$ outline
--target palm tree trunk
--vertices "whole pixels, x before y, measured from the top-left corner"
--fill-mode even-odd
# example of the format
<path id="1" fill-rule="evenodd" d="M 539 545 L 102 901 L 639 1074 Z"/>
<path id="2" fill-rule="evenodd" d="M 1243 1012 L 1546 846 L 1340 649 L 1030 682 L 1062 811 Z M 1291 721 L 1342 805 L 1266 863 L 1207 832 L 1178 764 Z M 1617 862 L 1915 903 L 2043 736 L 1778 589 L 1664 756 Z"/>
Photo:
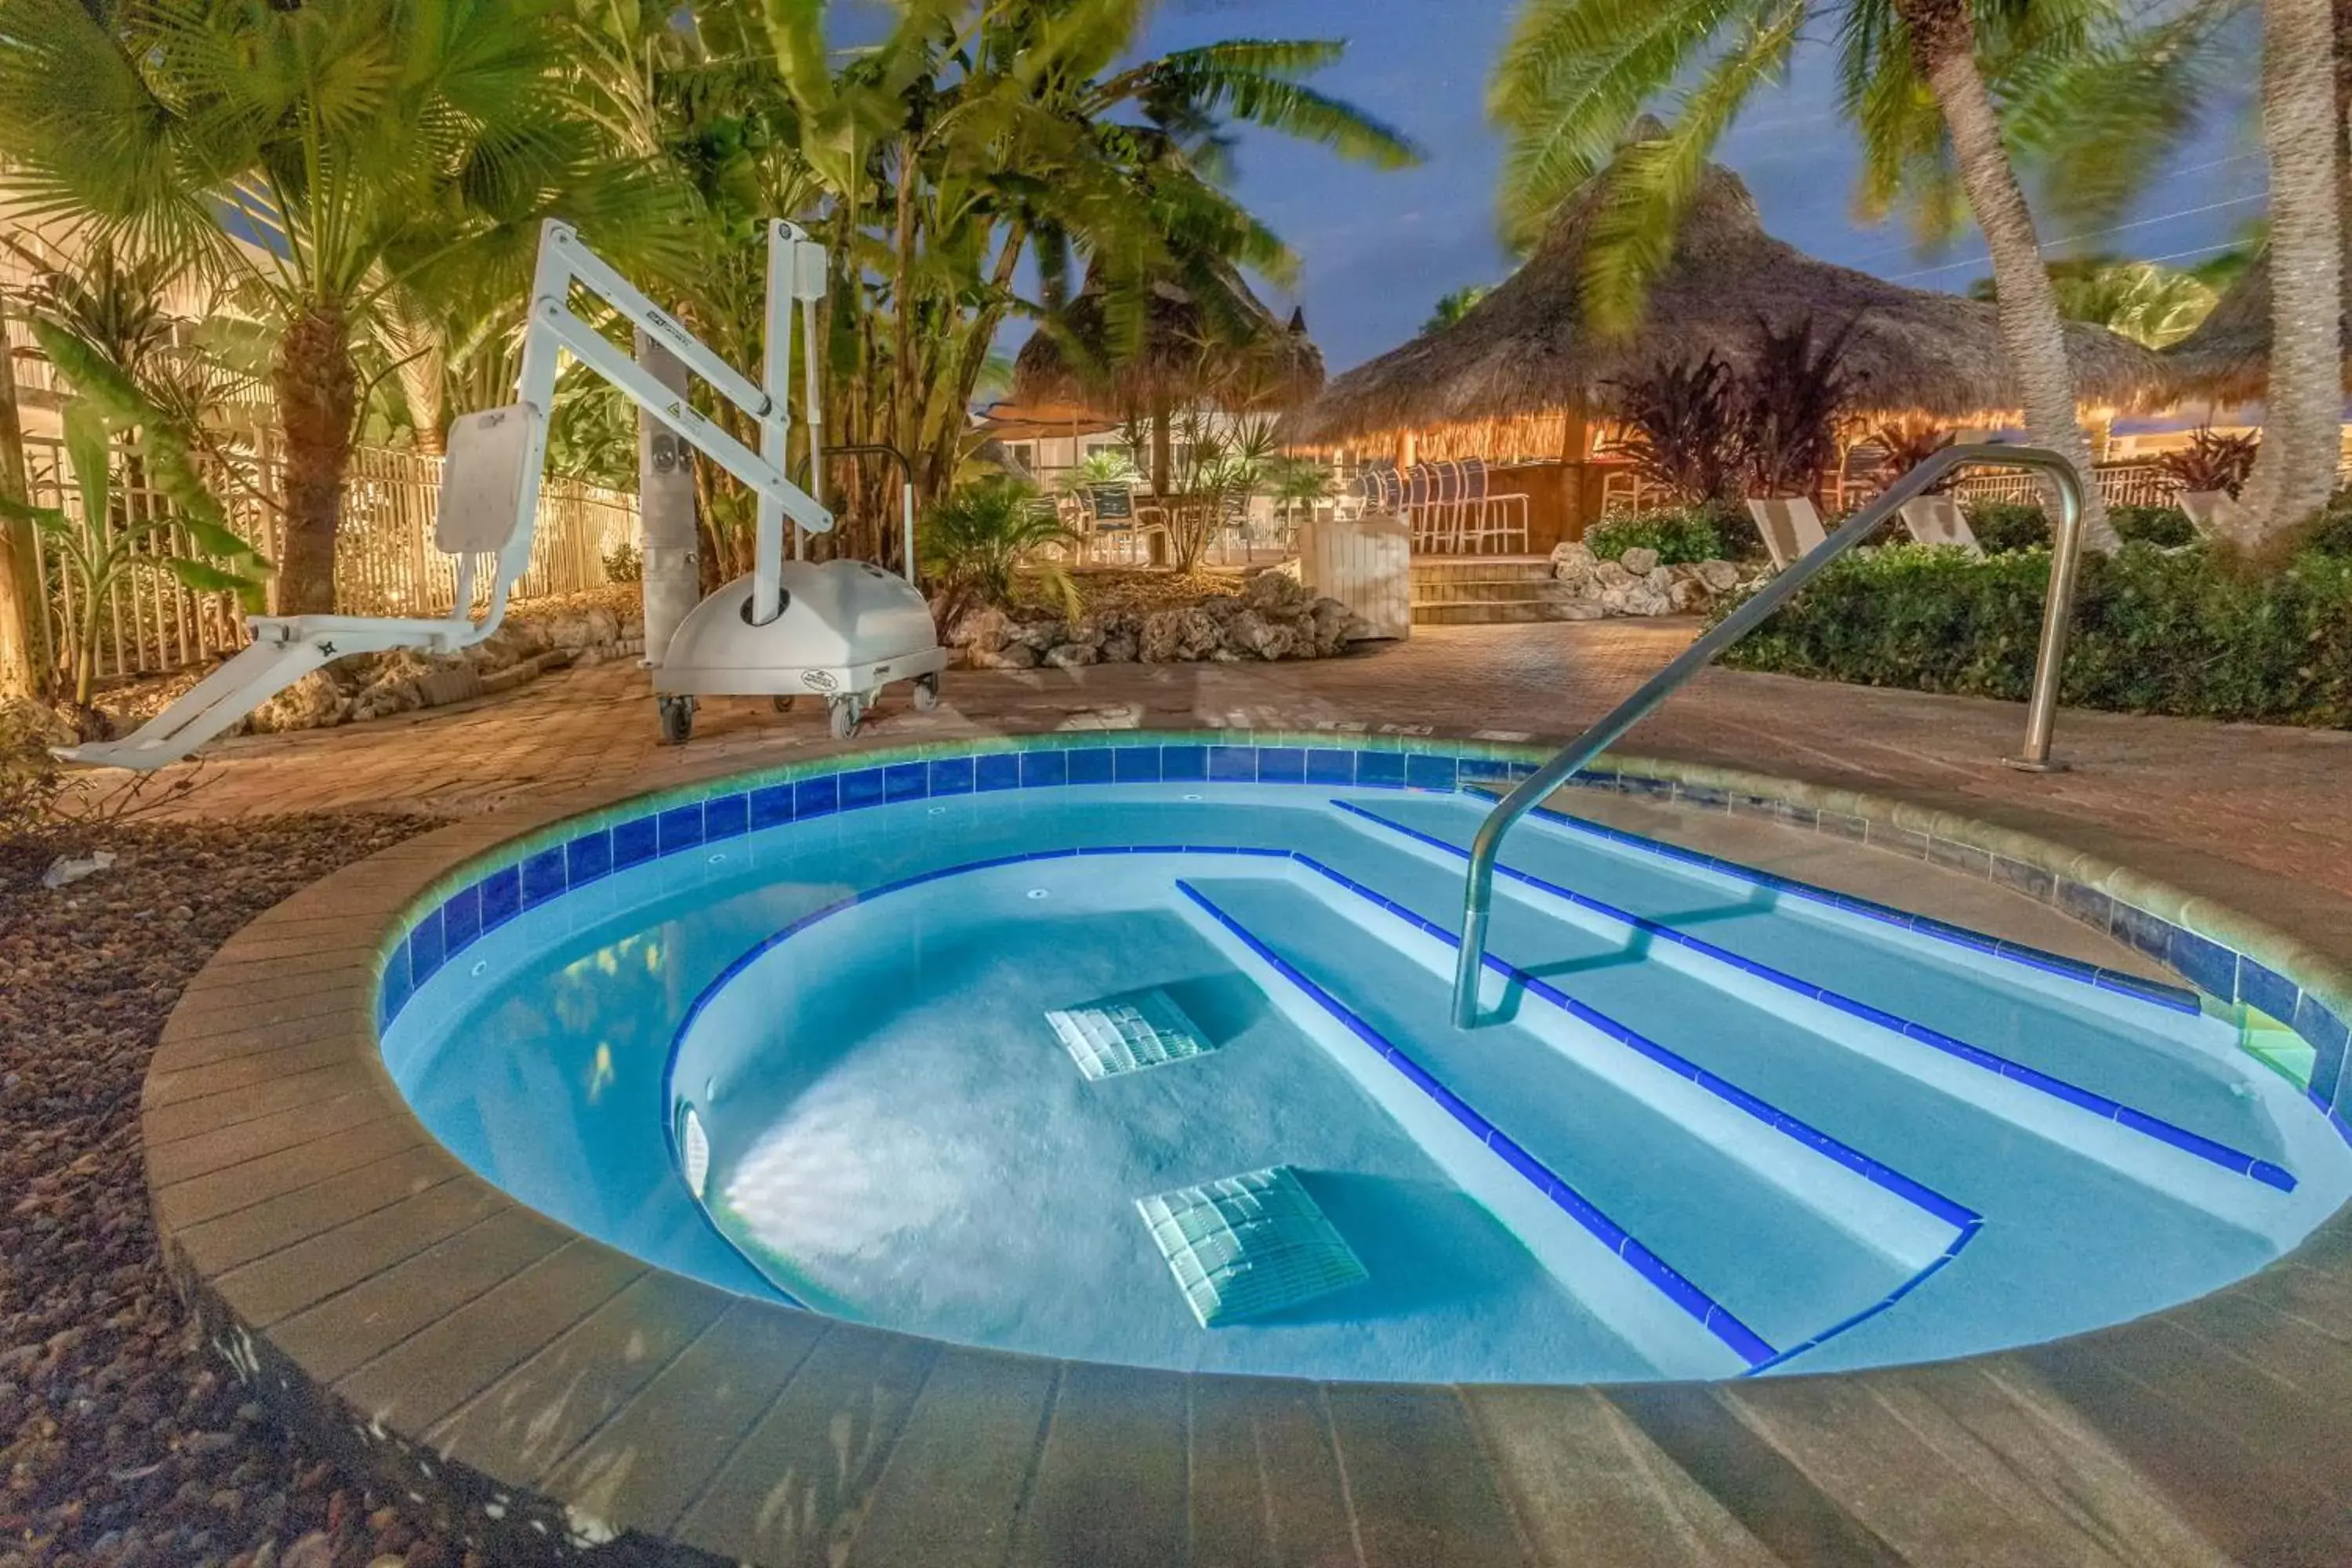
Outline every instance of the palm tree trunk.
<path id="1" fill-rule="evenodd" d="M 1914 62 L 1934 93 L 1949 134 L 1969 206 L 1987 241 L 1997 292 L 1999 321 L 2013 379 L 2021 394 L 2029 431 L 2038 443 L 2058 451 L 2078 468 L 2085 495 L 2084 540 L 2089 548 L 2109 554 L 2120 547 L 2096 488 L 2090 449 L 2078 421 L 2074 378 L 2066 351 L 2063 322 L 2029 209 L 2002 135 L 1998 114 L 1977 62 L 1969 0 L 1895 0 L 1909 34 Z"/>
<path id="2" fill-rule="evenodd" d="M 312 300 L 299 303 L 287 323 L 272 362 L 271 379 L 285 437 L 285 537 L 280 547 L 277 605 L 280 614 L 326 614 L 334 611 L 335 541 L 342 489 L 350 461 L 359 384 L 351 352 L 347 317 L 338 302 Z"/>
<path id="3" fill-rule="evenodd" d="M 2269 167 L 2271 304 L 2273 318 L 2263 443 L 2233 542 L 2252 552 L 2283 540 L 2319 510 L 2333 489 L 2339 458 L 2342 393 L 2342 224 L 2337 188 L 2343 134 L 2336 114 L 2334 23 L 2329 0 L 2269 0 L 2263 7 L 2263 135 Z"/>
<path id="4" fill-rule="evenodd" d="M 45 595 L 39 578 L 32 524 L 18 519 L 0 519 L 0 697 L 40 697 L 46 694 L 49 675 Z M 29 499 L 20 422 L 5 311 L 0 313 L 0 496 L 22 505 Z"/>

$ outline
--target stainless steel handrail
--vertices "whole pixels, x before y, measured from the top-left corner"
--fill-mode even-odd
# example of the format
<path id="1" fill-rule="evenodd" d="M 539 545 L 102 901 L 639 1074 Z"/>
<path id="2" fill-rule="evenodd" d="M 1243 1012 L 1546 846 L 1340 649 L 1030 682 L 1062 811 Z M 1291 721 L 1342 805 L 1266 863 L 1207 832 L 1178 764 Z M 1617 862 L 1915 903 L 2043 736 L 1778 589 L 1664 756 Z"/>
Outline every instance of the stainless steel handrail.
<path id="1" fill-rule="evenodd" d="M 1523 816 L 1767 617 L 1826 566 L 1870 536 L 1905 502 L 1923 493 L 1940 476 L 1960 466 L 2008 466 L 2043 469 L 2057 481 L 2061 506 L 2023 752 L 2004 762 L 2029 771 L 2053 771 L 2049 753 L 2081 543 L 2084 496 L 2081 478 L 2067 458 L 2046 448 L 1991 444 L 1944 447 L 1908 471 L 1827 539 L 1776 576 L 1625 700 L 1501 799 L 1483 822 L 1474 840 L 1466 879 L 1454 1004 L 1454 1026 L 1466 1030 L 1475 1026 L 1496 863 L 1504 836 Z"/>

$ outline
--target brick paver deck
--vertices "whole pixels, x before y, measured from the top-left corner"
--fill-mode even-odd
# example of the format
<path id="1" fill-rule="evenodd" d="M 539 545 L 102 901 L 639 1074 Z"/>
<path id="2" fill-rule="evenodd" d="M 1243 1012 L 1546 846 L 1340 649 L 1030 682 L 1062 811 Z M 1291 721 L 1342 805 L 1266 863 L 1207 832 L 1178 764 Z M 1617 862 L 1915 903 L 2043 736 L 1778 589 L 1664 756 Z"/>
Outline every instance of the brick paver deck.
<path id="1" fill-rule="evenodd" d="M 2075 770 L 2037 777 L 1999 765 L 2022 735 L 2021 705 L 1837 685 L 1719 669 L 1709 671 L 1625 740 L 1628 752 L 1749 769 L 1902 797 L 2045 835 L 2138 867 L 2186 889 L 2245 907 L 2248 869 L 2280 879 L 2255 913 L 2315 939 L 2339 923 L 2352 889 L 2352 734 L 2068 710 L 2061 716 L 2056 750 Z M 950 672 L 940 710 L 919 716 L 894 695 L 866 731 L 877 742 L 1087 726 L 1307 728 L 1344 724 L 1428 726 L 1439 733 L 1569 736 L 1686 645 L 1696 623 L 1671 621 L 1418 628 L 1412 639 L 1326 663 L 1097 667 L 1078 672 Z M 820 709 L 775 715 L 762 700 L 708 703 L 688 748 L 660 747 L 643 672 L 621 662 L 556 675 L 509 700 L 333 731 L 218 743 L 207 784 L 182 807 L 195 816 L 392 805 L 459 816 L 584 789 L 646 788 L 778 760 L 826 740 Z"/>

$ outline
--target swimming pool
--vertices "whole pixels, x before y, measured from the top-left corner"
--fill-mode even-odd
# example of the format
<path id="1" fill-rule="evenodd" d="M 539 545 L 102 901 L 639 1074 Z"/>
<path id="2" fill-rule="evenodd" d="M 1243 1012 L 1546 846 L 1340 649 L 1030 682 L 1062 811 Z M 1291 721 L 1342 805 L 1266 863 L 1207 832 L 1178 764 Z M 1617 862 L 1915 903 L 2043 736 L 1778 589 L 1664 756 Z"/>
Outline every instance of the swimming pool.
<path id="1" fill-rule="evenodd" d="M 1568 1382 L 1819 1371 L 1946 1357 L 2077 1332 L 2202 1294 L 2285 1252 L 2352 1191 L 2352 1153 L 2299 1083 L 2243 1048 L 2242 1022 L 2210 999 L 1789 884 L 1563 816 L 1530 818 L 1505 847 L 1480 1029 L 1446 1023 L 1464 854 L 1492 785 L 1522 763 L 1499 752 L 1143 737 L 838 761 L 604 815 L 462 878 L 404 936 L 379 999 L 386 1065 L 431 1131 L 487 1178 L 565 1224 L 662 1267 L 747 1294 L 960 1343 L 1144 1366 L 1379 1380 Z"/>

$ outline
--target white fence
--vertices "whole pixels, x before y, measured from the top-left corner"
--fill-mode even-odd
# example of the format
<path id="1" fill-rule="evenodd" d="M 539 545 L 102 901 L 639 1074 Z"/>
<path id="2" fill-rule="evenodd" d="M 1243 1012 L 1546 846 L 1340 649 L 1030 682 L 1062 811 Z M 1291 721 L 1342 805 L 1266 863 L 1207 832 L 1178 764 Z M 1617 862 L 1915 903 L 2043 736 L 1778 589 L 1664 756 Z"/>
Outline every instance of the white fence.
<path id="1" fill-rule="evenodd" d="M 337 608 L 344 613 L 386 616 L 447 615 L 456 592 L 456 563 L 432 544 L 441 459 L 415 453 L 363 447 L 354 452 L 336 542 Z M 135 569 L 118 577 L 103 608 L 96 666 L 100 679 L 169 673 L 236 648 L 245 642 L 241 610 L 231 595 L 194 593 L 161 570 Z M 530 565 L 515 588 L 516 598 L 581 591 L 604 584 L 604 556 L 616 544 L 635 542 L 636 525 L 633 497 L 552 477 L 543 486 Z M 279 462 L 272 456 L 238 448 L 228 455 L 232 472 L 215 475 L 215 489 L 230 510 L 232 526 L 274 561 L 281 554 Z M 30 500 L 81 519 L 80 497 L 58 441 L 42 437 L 26 438 Z M 164 515 L 170 509 L 120 447 L 112 455 L 112 528 Z M 62 650 L 76 620 L 80 586 L 45 543 L 38 550 L 54 647 Z M 175 527 L 145 542 L 154 554 L 189 553 L 188 541 Z"/>
<path id="2" fill-rule="evenodd" d="M 2094 471 L 2100 496 L 2107 507 L 2174 505 L 2181 488 L 2179 480 L 2162 468 L 2150 462 L 2095 466 Z M 2013 469 L 1982 469 L 1964 473 L 1953 489 L 1963 500 L 2043 504 L 2047 483 L 2031 471 Z"/>

